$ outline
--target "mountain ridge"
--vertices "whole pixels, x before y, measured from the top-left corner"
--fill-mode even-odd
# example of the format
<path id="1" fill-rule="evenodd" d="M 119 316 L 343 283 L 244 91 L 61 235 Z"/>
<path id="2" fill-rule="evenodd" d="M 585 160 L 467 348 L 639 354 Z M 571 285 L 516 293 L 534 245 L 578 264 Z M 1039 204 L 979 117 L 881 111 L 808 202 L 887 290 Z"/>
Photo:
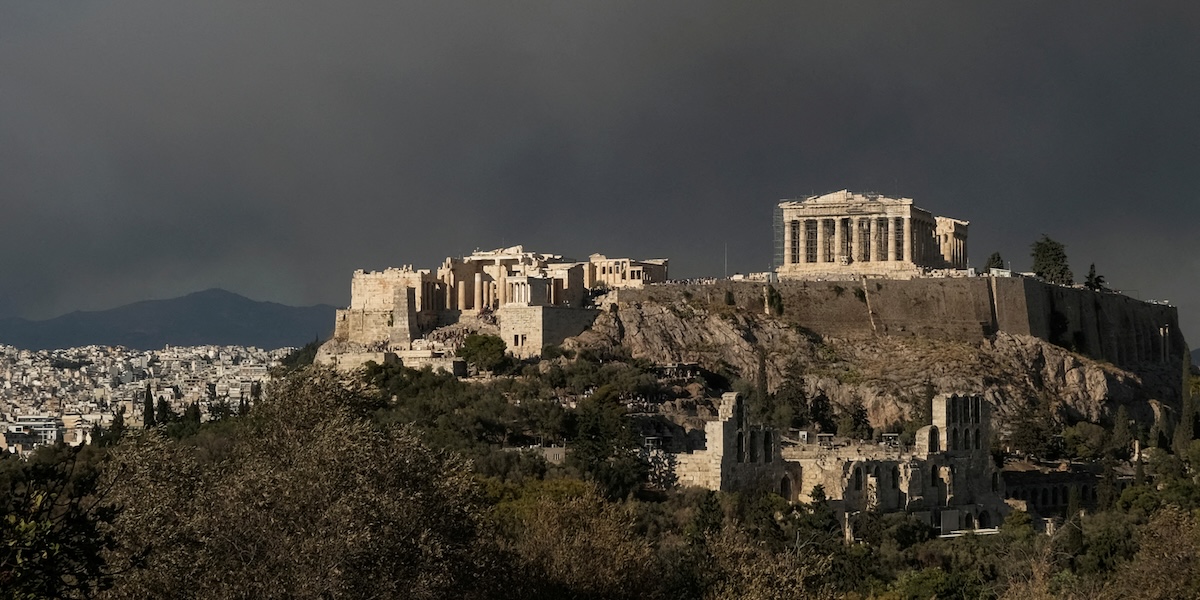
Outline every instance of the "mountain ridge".
<path id="1" fill-rule="evenodd" d="M 167 345 L 235 345 L 268 348 L 299 346 L 311 341 L 328 337 L 332 330 L 336 307 L 326 305 L 296 307 L 268 301 L 257 301 L 220 288 L 211 288 L 175 298 L 139 301 L 109 309 L 94 311 L 75 311 L 45 320 L 30 320 L 19 318 L 0 318 L 0 343 L 32 350 L 39 350 L 94 345 L 117 345 L 137 349 L 157 349 Z"/>

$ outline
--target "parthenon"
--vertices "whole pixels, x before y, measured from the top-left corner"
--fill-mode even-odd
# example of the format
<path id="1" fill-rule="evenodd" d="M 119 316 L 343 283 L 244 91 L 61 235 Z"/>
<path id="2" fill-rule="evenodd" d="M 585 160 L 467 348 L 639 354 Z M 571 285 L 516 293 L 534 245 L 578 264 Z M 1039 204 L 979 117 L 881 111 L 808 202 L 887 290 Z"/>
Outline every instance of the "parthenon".
<path id="1" fill-rule="evenodd" d="M 872 194 L 859 194 L 843 190 L 827 194 L 779 202 L 775 217 L 776 271 L 781 279 L 803 279 L 869 276 L 912 277 L 931 269 L 965 269 L 968 265 L 967 242 L 968 222 L 934 215 L 914 205 L 911 198 L 890 198 Z"/>

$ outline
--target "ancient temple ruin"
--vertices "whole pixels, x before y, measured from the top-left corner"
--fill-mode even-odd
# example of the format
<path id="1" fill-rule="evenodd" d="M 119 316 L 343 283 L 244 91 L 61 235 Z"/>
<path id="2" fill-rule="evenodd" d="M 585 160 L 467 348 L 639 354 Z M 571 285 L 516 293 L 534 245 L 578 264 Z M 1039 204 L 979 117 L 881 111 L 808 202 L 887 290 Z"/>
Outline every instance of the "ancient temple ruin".
<path id="1" fill-rule="evenodd" d="M 821 486 L 835 513 L 848 525 L 848 517 L 859 512 L 907 512 L 943 532 L 997 527 L 1008 510 L 1002 480 L 988 452 L 991 433 L 991 406 L 982 396 L 945 394 L 933 398 L 931 423 L 918 430 L 911 446 L 901 443 L 896 435 L 877 441 L 849 440 L 807 432 L 783 432 L 749 424 L 741 395 L 727 392 L 720 401 L 717 419 L 705 423 L 703 434 L 686 441 L 687 449 L 676 446 L 675 471 L 679 484 L 724 491 L 755 489 L 773 491 L 791 502 L 810 502 L 814 488 Z"/>
<path id="2" fill-rule="evenodd" d="M 589 326 L 597 313 L 585 305 L 593 289 L 635 287 L 667 279 L 667 260 L 610 259 L 597 253 L 584 262 L 565 259 L 560 255 L 528 252 L 520 245 L 448 258 L 435 270 L 404 267 L 375 271 L 358 270 L 352 274 L 350 306 L 337 311 L 333 337 L 318 352 L 317 362 L 353 369 L 369 360 L 381 363 L 399 360 L 409 366 L 431 366 L 462 371 L 453 358 L 460 336 L 434 333 L 449 327 L 461 326 L 471 331 L 496 334 L 505 341 L 509 353 L 521 358 L 539 355 L 544 347 L 578 334 Z"/>
<path id="3" fill-rule="evenodd" d="M 969 222 L 935 215 L 914 205 L 911 198 L 890 198 L 873 194 L 860 194 L 843 190 L 827 194 L 779 202 L 775 214 L 775 267 L 780 279 L 831 279 L 866 276 L 909 278 L 932 269 L 966 269 L 968 265 L 967 240 Z"/>

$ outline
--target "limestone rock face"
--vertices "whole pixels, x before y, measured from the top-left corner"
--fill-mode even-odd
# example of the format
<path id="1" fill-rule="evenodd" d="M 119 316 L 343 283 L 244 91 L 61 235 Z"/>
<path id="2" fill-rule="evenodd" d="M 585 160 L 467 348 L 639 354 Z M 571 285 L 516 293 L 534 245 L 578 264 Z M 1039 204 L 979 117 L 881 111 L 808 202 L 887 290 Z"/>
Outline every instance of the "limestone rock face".
<path id="1" fill-rule="evenodd" d="M 1137 374 L 1077 354 L 1034 337 L 1000 332 L 975 342 L 880 334 L 872 338 L 838 339 L 821 337 L 757 311 L 676 297 L 666 301 L 606 302 L 591 329 L 563 344 L 566 348 L 619 349 L 657 364 L 698 363 L 708 370 L 754 381 L 765 371 L 768 390 L 775 391 L 788 375 L 801 378 L 809 398 L 823 394 L 834 404 L 843 407 L 862 400 L 873 427 L 886 427 L 909 418 L 916 408 L 936 393 L 980 393 L 993 403 L 997 424 L 1001 427 L 1026 406 L 1046 406 L 1059 421 L 1103 421 L 1111 418 L 1122 405 L 1139 423 L 1153 423 L 1157 405 L 1178 406 L 1182 374 L 1180 365 L 1144 365 Z"/>

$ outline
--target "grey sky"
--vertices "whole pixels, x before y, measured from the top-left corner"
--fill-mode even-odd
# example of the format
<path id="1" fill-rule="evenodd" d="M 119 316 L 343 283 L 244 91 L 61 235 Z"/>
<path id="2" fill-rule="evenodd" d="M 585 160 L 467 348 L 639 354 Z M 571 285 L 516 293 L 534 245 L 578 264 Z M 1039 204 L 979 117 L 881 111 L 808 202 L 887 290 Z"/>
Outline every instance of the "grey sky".
<path id="1" fill-rule="evenodd" d="M 720 275 L 725 243 L 732 271 L 764 270 L 771 258 L 771 210 L 776 200 L 845 188 L 911 197 L 924 209 L 972 221 L 970 252 L 976 266 L 997 249 L 1018 269 L 1029 268 L 1029 244 L 1043 233 L 1065 243 L 1078 279 L 1093 261 L 1114 287 L 1177 303 L 1192 344 L 1200 343 L 1200 248 L 1193 230 L 1200 214 L 1200 8 L 1195 2 L 831 3 L 327 1 L 0 0 L 0 313 L 34 318 L 217 287 L 288 304 L 347 303 L 350 271 L 404 264 L 435 267 L 444 256 L 519 243 L 540 251 L 670 258 L 674 276 Z"/>

